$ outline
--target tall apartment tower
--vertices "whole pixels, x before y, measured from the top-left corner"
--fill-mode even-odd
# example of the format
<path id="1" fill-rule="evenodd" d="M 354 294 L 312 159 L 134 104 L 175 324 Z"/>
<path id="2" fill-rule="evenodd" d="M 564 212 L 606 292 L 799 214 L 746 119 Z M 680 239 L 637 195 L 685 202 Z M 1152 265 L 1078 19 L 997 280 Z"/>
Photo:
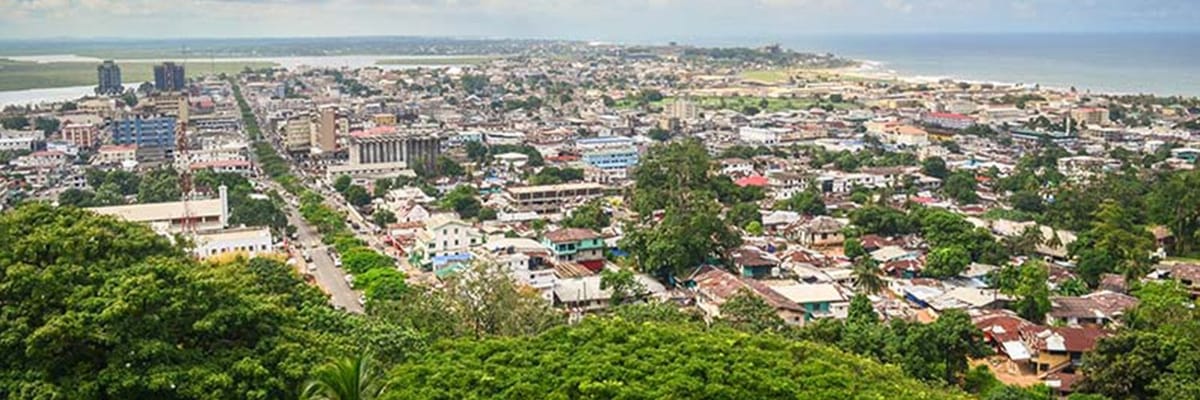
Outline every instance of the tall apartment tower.
<path id="1" fill-rule="evenodd" d="M 98 85 L 94 91 L 100 95 L 120 95 L 124 90 L 122 82 L 120 67 L 113 60 L 106 60 L 97 67 L 98 79 Z"/>
<path id="2" fill-rule="evenodd" d="M 154 66 L 155 89 L 159 91 L 181 91 L 186 87 L 184 66 L 170 62 L 166 62 L 162 64 Z"/>
<path id="3" fill-rule="evenodd" d="M 319 110 L 318 123 L 318 130 L 316 139 L 315 147 L 319 148 L 322 152 L 329 153 L 336 151 L 336 122 L 337 113 L 335 107 L 324 107 Z"/>

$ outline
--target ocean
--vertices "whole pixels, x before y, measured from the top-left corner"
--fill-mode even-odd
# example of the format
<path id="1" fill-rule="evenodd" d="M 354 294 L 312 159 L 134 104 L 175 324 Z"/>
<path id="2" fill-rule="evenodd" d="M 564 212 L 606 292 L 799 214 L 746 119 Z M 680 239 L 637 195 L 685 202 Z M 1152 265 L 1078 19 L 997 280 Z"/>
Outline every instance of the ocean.
<path id="1" fill-rule="evenodd" d="M 798 51 L 834 54 L 862 61 L 870 61 L 867 66 L 907 77 L 939 78 L 1008 83 L 1039 84 L 1044 87 L 1065 88 L 1075 87 L 1079 90 L 1108 93 L 1200 96 L 1200 33 L 1039 33 L 1035 34 L 921 34 L 817 35 L 744 38 L 722 38 L 683 43 L 730 46 L 759 46 L 773 42 Z"/>

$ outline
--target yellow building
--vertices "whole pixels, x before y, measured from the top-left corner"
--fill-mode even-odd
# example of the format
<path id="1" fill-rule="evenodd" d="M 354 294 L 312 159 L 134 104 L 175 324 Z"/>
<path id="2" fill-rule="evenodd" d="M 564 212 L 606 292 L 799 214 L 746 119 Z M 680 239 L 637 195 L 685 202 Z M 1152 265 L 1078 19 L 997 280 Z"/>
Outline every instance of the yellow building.
<path id="1" fill-rule="evenodd" d="M 395 114 L 379 113 L 381 114 L 376 114 L 371 118 L 377 126 L 395 126 L 397 123 L 397 118 Z"/>

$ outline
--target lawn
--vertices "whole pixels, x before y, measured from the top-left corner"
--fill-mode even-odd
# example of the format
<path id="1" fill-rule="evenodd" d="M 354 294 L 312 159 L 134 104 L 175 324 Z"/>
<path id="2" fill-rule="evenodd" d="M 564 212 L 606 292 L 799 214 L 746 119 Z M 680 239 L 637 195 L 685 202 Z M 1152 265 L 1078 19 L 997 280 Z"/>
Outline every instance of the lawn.
<path id="1" fill-rule="evenodd" d="M 817 106 L 818 102 L 815 98 L 765 98 L 747 96 L 702 96 L 700 97 L 692 97 L 691 101 L 698 105 L 700 109 L 711 110 L 729 109 L 740 111 L 750 106 L 754 106 L 765 112 L 775 112 L 787 110 L 804 110 Z M 669 97 L 659 102 L 652 102 L 648 105 L 653 109 L 660 109 L 677 101 L 675 97 Z M 615 107 L 620 108 L 633 108 L 638 107 L 636 103 L 627 99 L 621 99 L 616 102 Z M 830 104 L 836 109 L 851 109 L 858 108 L 857 104 L 845 102 L 836 103 L 824 102 Z M 764 98 L 766 102 L 766 108 L 762 107 Z"/>
<path id="2" fill-rule="evenodd" d="M 41 63 L 15 61 L 7 59 L 0 59 L 0 91 L 93 85 L 97 84 L 97 63 L 77 62 L 63 62 Z M 248 67 L 256 69 L 274 66 L 276 64 L 264 62 L 244 62 L 222 61 L 217 62 L 198 61 L 188 64 L 186 70 L 188 77 L 198 77 L 203 75 L 224 73 L 231 74 L 237 73 Z M 120 62 L 122 79 L 126 86 L 153 80 L 153 66 L 156 62 Z"/>
<path id="3" fill-rule="evenodd" d="M 442 56 L 420 57 L 398 57 L 381 59 L 376 62 L 377 65 L 472 65 L 481 64 L 499 58 L 499 56 L 488 56 Z"/>
<path id="4" fill-rule="evenodd" d="M 784 83 L 788 82 L 792 74 L 790 70 L 776 69 L 771 69 L 769 70 L 753 70 L 743 71 L 740 76 L 744 79 L 755 80 L 773 84 L 780 83 Z"/>

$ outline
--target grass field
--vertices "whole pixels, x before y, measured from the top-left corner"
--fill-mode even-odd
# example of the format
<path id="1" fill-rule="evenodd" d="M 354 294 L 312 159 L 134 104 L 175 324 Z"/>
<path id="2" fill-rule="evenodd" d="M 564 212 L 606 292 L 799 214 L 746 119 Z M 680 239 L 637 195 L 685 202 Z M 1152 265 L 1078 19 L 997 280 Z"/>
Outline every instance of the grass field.
<path id="1" fill-rule="evenodd" d="M 498 56 L 446 56 L 444 57 L 400 57 L 381 59 L 376 62 L 377 65 L 472 65 L 481 64 L 500 57 Z"/>
<path id="2" fill-rule="evenodd" d="M 787 83 L 792 74 L 792 72 L 788 70 L 778 69 L 772 69 L 770 70 L 750 70 L 742 72 L 740 76 L 744 79 L 755 80 L 773 84 L 778 83 Z"/>
<path id="3" fill-rule="evenodd" d="M 761 106 L 764 98 L 745 96 L 709 96 L 707 97 L 694 97 L 690 99 L 702 109 L 710 110 L 729 109 L 741 111 L 748 106 L 754 106 L 765 112 L 774 112 L 787 110 L 808 109 L 817 105 L 817 100 L 812 98 L 798 98 L 794 99 L 782 98 L 765 98 L 767 103 L 765 109 Z M 661 108 L 676 101 L 675 97 L 668 97 L 659 102 L 650 102 L 650 108 Z M 616 108 L 633 108 L 638 105 L 624 98 L 616 102 Z M 859 107 L 853 103 L 833 103 L 825 102 L 831 104 L 836 109 L 853 109 Z"/>
<path id="4" fill-rule="evenodd" d="M 15 61 L 7 59 L 0 59 L 0 91 L 93 85 L 97 84 L 97 63 L 75 62 L 63 62 L 41 63 Z M 188 77 L 195 77 L 211 74 L 225 73 L 230 74 L 237 73 L 248 67 L 255 69 L 273 66 L 275 64 L 263 62 L 196 62 L 188 64 L 186 70 Z M 122 79 L 126 84 L 153 81 L 153 62 L 120 62 Z"/>

